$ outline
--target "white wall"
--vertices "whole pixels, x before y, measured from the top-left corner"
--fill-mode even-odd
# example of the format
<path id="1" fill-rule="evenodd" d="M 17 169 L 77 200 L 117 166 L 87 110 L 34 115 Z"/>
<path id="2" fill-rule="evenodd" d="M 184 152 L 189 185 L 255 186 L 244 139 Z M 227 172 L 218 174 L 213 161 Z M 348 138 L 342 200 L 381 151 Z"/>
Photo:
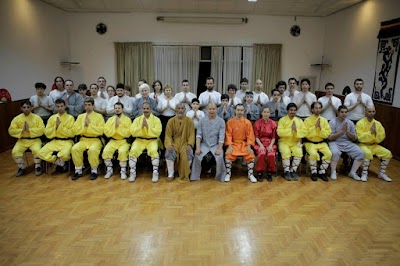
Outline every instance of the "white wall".
<path id="1" fill-rule="evenodd" d="M 35 93 L 34 87 L 34 83 L 39 82 L 44 82 L 49 88 L 53 83 L 54 77 L 60 75 L 64 75 L 64 69 L 60 66 L 60 62 L 68 57 L 68 39 L 66 17 L 65 13 L 39 1 L 21 0 L 2 0 L 0 3 L 0 58 L 1 62 L 0 71 L 0 88 L 7 88 L 10 92 L 13 100 L 28 98 Z"/>
<path id="2" fill-rule="evenodd" d="M 354 79 L 359 77 L 364 80 L 364 91 L 370 95 L 373 89 L 378 41 L 377 37 L 380 27 L 380 22 L 398 18 L 400 15 L 400 1 L 396 0 L 369 0 L 365 2 L 326 18 L 327 32 L 325 40 L 324 56 L 327 62 L 332 64 L 332 67 L 323 70 L 322 83 L 333 82 L 337 89 L 336 93 L 341 94 L 343 88 L 348 84 L 353 90 L 353 85 Z M 400 108 L 400 76 L 398 71 L 394 100 L 393 105 Z"/>
<path id="3" fill-rule="evenodd" d="M 247 16 L 250 23 L 242 25 L 213 25 L 165 23 L 156 22 L 156 16 L 161 14 L 149 13 L 117 14 L 92 14 L 70 13 L 68 19 L 70 33 L 71 55 L 74 60 L 80 61 L 80 66 L 71 70 L 71 75 L 77 83 L 81 82 L 90 83 L 96 81 L 97 77 L 102 76 L 106 77 L 108 84 L 115 84 L 116 72 L 114 42 L 124 42 L 149 41 L 158 44 L 235 45 L 250 45 L 254 43 L 283 43 L 282 66 L 282 77 L 285 81 L 292 76 L 296 77 L 307 75 L 318 76 L 318 69 L 312 68 L 310 64 L 320 62 L 322 54 L 324 31 L 323 18 L 297 18 L 296 23 L 293 17 L 261 16 Z M 96 34 L 95 27 L 100 21 L 108 25 L 108 32 L 104 35 Z M 300 25 L 302 29 L 301 35 L 296 38 L 290 35 L 289 30 L 294 23 Z"/>

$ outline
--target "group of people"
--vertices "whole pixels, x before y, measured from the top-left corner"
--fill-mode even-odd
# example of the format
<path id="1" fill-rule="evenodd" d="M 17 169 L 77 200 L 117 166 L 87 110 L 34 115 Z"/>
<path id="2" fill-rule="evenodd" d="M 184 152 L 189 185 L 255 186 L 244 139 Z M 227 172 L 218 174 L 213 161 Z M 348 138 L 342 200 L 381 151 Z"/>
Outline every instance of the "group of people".
<path id="1" fill-rule="evenodd" d="M 9 134 L 18 139 L 11 153 L 18 166 L 17 176 L 23 175 L 26 168 L 23 155 L 28 148 L 33 152 L 36 176 L 42 174 L 41 159 L 57 165 L 56 172 L 67 172 L 67 162 L 72 158 L 76 170 L 71 180 L 76 180 L 83 176 L 84 154 L 86 150 L 91 170 L 90 180 L 98 179 L 98 167 L 102 158 L 106 167 L 105 179 L 113 175 L 113 159 L 116 155 L 120 166 L 120 177 L 134 183 L 137 175 L 136 168 L 139 156 L 146 150 L 153 168 L 151 181 L 158 182 L 160 160 L 165 160 L 167 169 L 167 181 L 175 178 L 180 182 L 200 179 L 203 165 L 215 164 L 215 179 L 228 183 L 232 175 L 232 163 L 240 156 L 248 170 L 247 178 L 252 182 L 267 180 L 272 182 L 272 176 L 276 171 L 278 151 L 281 157 L 285 181 L 298 180 L 297 167 L 307 155 L 313 181 L 320 179 L 327 181 L 326 170 L 331 167 L 331 180 L 337 180 L 336 167 L 342 152 L 355 160 L 348 175 L 356 180 L 367 181 L 369 165 L 374 155 L 381 159 L 381 168 L 378 177 L 386 181 L 392 181 L 386 174 L 386 168 L 392 156 L 390 151 L 379 145 L 385 138 L 385 131 L 380 122 L 374 119 L 375 110 L 371 97 L 362 92 L 363 81 L 357 78 L 354 83 L 355 91 L 346 96 L 344 103 L 333 95 L 334 85 L 328 82 L 325 87 L 326 95 L 318 99 L 310 90 L 310 82 L 307 78 L 300 81 L 301 91 L 297 90 L 297 80 L 293 78 L 288 79 L 289 89 L 285 81 L 279 81 L 271 94 L 271 100 L 263 91 L 262 80 L 256 80 L 254 91 L 248 91 L 248 79 L 241 79 L 239 91 L 233 83 L 227 86 L 227 94 L 221 94 L 214 89 L 214 78 L 206 78 L 206 90 L 197 97 L 191 93 L 188 80 L 182 81 L 182 91 L 174 96 L 172 87 L 168 85 L 164 87 L 159 79 L 153 83 L 154 92 L 150 93 L 150 86 L 143 80 L 139 81 L 139 93 L 132 98 L 123 83 L 116 84 L 115 96 L 110 97 L 105 79 L 100 76 L 97 82 L 90 85 L 90 96 L 82 89 L 84 84 L 79 85 L 79 94 L 73 90 L 73 81 L 56 77 L 54 89 L 47 97 L 44 92 L 47 87 L 42 83 L 35 83 L 36 94 L 21 104 L 22 113 L 14 118 L 9 128 Z M 357 172 L 362 163 L 361 177 Z M 42 147 L 42 138 L 46 143 Z"/>

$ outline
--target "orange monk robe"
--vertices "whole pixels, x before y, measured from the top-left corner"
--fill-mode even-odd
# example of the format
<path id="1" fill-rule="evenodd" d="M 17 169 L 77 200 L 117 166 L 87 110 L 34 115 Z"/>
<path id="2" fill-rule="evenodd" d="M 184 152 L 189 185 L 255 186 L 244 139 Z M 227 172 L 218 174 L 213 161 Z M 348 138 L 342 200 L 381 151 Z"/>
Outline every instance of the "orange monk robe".
<path id="1" fill-rule="evenodd" d="M 183 120 L 179 120 L 177 115 L 169 120 L 166 127 L 166 131 L 164 145 L 167 150 L 170 146 L 174 146 L 176 152 L 176 156 L 175 164 L 178 166 L 179 180 L 189 180 L 190 171 L 190 167 L 189 162 L 187 151 L 187 145 L 190 145 L 193 149 L 195 141 L 195 132 L 193 120 L 191 118 L 184 116 Z"/>
<path id="2" fill-rule="evenodd" d="M 237 156 L 243 156 L 244 161 L 249 162 L 253 161 L 255 157 L 254 153 L 250 153 L 246 150 L 248 145 L 255 146 L 255 138 L 253 128 L 251 122 L 243 117 L 238 120 L 238 117 L 234 117 L 228 121 L 226 125 L 225 142 L 225 146 L 232 145 L 233 150 L 232 153 L 226 153 L 225 157 L 227 160 L 234 161 L 236 160 Z"/>

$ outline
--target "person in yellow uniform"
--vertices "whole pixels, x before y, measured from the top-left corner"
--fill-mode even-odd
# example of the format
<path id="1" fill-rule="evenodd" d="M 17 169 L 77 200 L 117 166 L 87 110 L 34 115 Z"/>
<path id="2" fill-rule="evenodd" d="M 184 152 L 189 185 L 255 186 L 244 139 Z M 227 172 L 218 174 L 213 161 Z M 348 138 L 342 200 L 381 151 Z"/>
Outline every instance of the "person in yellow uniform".
<path id="1" fill-rule="evenodd" d="M 38 176 L 42 174 L 42 170 L 40 165 L 41 161 L 39 157 L 38 158 L 38 153 L 42 146 L 42 142 L 40 138 L 43 134 L 44 130 L 44 124 L 42 118 L 36 114 L 32 113 L 32 103 L 28 100 L 26 100 L 21 103 L 21 109 L 22 113 L 14 118 L 11 122 L 10 126 L 8 130 L 9 134 L 13 137 L 18 139 L 12 150 L 12 156 L 17 164 L 19 168 L 15 176 L 22 176 L 25 172 L 26 166 L 23 159 L 24 152 L 28 149 L 31 150 L 34 157 L 35 169 L 35 175 Z"/>
<path id="2" fill-rule="evenodd" d="M 379 145 L 386 137 L 384 128 L 380 122 L 374 119 L 376 111 L 374 106 L 367 106 L 365 112 L 366 117 L 358 121 L 356 125 L 356 129 L 358 137 L 359 146 L 365 153 L 365 157 L 363 161 L 363 169 L 362 173 L 361 180 L 365 182 L 368 178 L 368 169 L 371 161 L 375 154 L 381 161 L 380 171 L 377 177 L 389 182 L 393 180 L 386 175 L 386 169 L 392 156 L 391 151 Z"/>
<path id="3" fill-rule="evenodd" d="M 130 136 L 131 119 L 123 114 L 124 110 L 124 105 L 120 102 L 116 102 L 114 105 L 114 113 L 115 115 L 108 119 L 107 123 L 105 124 L 104 133 L 110 140 L 105 147 L 102 156 L 104 160 L 105 164 L 107 168 L 106 175 L 103 177 L 107 179 L 113 175 L 113 171 L 112 158 L 116 150 L 118 150 L 118 160 L 120 164 L 121 169 L 120 173 L 121 175 L 121 179 L 124 180 L 127 178 L 126 170 L 130 145 L 127 140 Z"/>
<path id="4" fill-rule="evenodd" d="M 305 127 L 308 131 L 304 145 L 309 156 L 309 160 L 311 171 L 311 179 L 316 182 L 319 176 L 323 181 L 327 182 L 329 180 L 326 176 L 326 170 L 331 162 L 332 154 L 326 141 L 331 133 L 331 128 L 327 119 L 321 116 L 320 115 L 322 108 L 322 104 L 319 102 L 312 102 L 311 107 L 312 115 L 305 119 L 304 122 Z M 322 155 L 322 160 L 319 171 L 317 171 L 317 163 L 320 159 L 319 151 Z"/>
<path id="5" fill-rule="evenodd" d="M 70 158 L 71 154 L 71 150 L 74 143 L 73 139 L 75 135 L 73 128 L 75 120 L 72 115 L 69 115 L 66 111 L 66 105 L 64 99 L 56 99 L 55 106 L 57 113 L 51 116 L 48 121 L 44 132 L 47 138 L 52 140 L 44 146 L 38 153 L 39 158 L 46 161 L 57 165 L 56 167 L 56 171 L 62 173 L 67 173 L 67 167 L 66 163 Z"/>
<path id="6" fill-rule="evenodd" d="M 143 114 L 137 117 L 132 123 L 130 131 L 132 136 L 136 138 L 132 145 L 129 155 L 130 176 L 129 179 L 130 182 L 134 182 L 136 178 L 136 166 L 138 157 L 141 155 L 144 149 L 147 149 L 147 153 L 151 158 L 152 166 L 153 164 L 152 182 L 158 182 L 159 178 L 158 168 L 159 164 L 159 158 L 158 147 L 159 139 L 162 129 L 162 125 L 160 119 L 151 113 L 151 106 L 149 102 L 144 102 L 142 105 L 142 110 Z"/>
<path id="7" fill-rule="evenodd" d="M 282 163 L 284 170 L 284 178 L 288 181 L 293 180 L 297 181 L 298 179 L 297 169 L 303 155 L 301 139 L 305 137 L 308 131 L 305 127 L 303 122 L 300 118 L 296 117 L 297 105 L 293 103 L 288 103 L 287 108 L 288 114 L 280 119 L 278 123 L 277 133 L 279 137 L 278 146 L 282 159 Z M 293 157 L 292 164 L 290 162 L 292 155 Z"/>
<path id="8" fill-rule="evenodd" d="M 72 180 L 76 180 L 82 176 L 83 160 L 83 152 L 88 149 L 88 159 L 91 169 L 90 180 L 94 180 L 98 178 L 97 170 L 99 163 L 99 156 L 103 145 L 101 140 L 101 136 L 103 135 L 105 121 L 101 114 L 94 112 L 94 99 L 90 97 L 87 97 L 84 102 L 85 113 L 79 115 L 74 125 L 75 135 L 81 136 L 79 142 L 74 145 L 71 152 L 73 161 L 75 166 L 75 173 L 72 178 Z"/>

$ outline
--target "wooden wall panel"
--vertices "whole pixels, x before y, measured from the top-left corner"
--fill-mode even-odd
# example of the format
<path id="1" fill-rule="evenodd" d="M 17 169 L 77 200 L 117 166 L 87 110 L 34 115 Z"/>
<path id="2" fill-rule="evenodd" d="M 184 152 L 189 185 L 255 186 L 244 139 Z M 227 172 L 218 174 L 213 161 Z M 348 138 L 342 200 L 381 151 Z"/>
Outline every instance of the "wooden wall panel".
<path id="1" fill-rule="evenodd" d="M 0 152 L 2 152 L 11 148 L 12 148 L 16 141 L 16 139 L 12 138 L 8 133 L 8 129 L 13 118 L 17 115 L 21 113 L 20 106 L 20 105 L 23 100 L 19 100 L 21 101 L 17 101 L 9 103 L 4 104 L 0 104 Z"/>

